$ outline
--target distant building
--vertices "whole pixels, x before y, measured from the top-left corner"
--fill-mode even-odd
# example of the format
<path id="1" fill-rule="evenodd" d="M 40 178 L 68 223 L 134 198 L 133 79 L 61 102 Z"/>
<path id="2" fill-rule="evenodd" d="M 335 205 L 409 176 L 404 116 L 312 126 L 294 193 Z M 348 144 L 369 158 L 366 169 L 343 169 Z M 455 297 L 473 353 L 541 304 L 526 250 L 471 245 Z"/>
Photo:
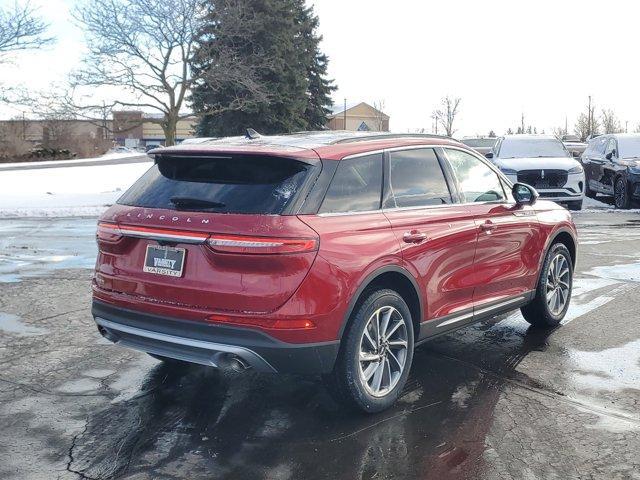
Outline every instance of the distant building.
<path id="1" fill-rule="evenodd" d="M 119 144 L 133 147 L 153 145 L 163 145 L 165 141 L 164 133 L 161 126 L 157 121 L 162 119 L 162 114 L 151 114 L 138 111 L 113 111 L 113 140 Z M 176 130 L 176 144 L 188 138 L 193 138 L 195 134 L 195 126 L 197 122 L 197 117 L 193 116 L 179 121 Z"/>
<path id="2" fill-rule="evenodd" d="M 371 131 L 389 131 L 389 116 L 364 102 L 348 104 L 347 102 L 346 108 L 343 104 L 337 104 L 333 106 L 332 113 L 329 117 L 328 128 L 332 130 Z"/>

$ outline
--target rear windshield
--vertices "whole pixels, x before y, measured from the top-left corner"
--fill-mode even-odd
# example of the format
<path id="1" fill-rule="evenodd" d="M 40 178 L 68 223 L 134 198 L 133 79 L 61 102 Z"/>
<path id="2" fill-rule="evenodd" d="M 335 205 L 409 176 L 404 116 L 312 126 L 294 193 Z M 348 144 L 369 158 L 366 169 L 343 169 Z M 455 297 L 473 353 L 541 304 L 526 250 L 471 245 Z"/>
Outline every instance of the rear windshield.
<path id="1" fill-rule="evenodd" d="M 219 158 L 177 158 L 159 159 L 156 164 L 148 171 L 118 200 L 118 204 L 142 207 L 176 210 L 250 214 L 281 214 L 295 197 L 313 166 L 296 160 L 271 157 L 247 157 Z"/>

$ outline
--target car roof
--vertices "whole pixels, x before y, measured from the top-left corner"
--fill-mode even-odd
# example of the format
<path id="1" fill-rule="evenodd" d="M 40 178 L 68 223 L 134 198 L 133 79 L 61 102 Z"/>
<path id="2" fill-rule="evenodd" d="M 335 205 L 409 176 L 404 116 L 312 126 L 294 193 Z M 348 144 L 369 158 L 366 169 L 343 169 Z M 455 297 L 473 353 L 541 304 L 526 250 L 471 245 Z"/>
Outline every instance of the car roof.
<path id="1" fill-rule="evenodd" d="M 605 136 L 619 138 L 636 138 L 640 137 L 640 133 L 617 133 L 613 134 L 604 134 L 601 136 Z"/>
<path id="2" fill-rule="evenodd" d="M 151 150 L 148 154 L 157 156 L 205 155 L 209 154 L 236 153 L 274 155 L 299 158 L 315 158 L 319 156 L 324 159 L 339 160 L 346 156 L 373 151 L 397 147 L 426 144 L 433 145 L 446 145 L 466 147 L 456 140 L 442 136 L 422 134 L 396 134 L 384 132 L 320 131 L 312 131 L 281 135 L 258 135 L 251 131 L 245 136 L 240 136 L 217 139 L 208 139 L 201 142 L 191 142 L 186 145 L 179 145 Z"/>

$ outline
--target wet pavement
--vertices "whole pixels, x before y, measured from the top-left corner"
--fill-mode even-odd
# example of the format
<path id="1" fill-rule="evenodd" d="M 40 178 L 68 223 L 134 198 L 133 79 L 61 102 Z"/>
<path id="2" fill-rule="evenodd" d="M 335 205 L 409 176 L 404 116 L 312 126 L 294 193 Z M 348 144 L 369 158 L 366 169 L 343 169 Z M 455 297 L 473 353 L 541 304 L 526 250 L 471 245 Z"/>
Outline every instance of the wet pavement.
<path id="1" fill-rule="evenodd" d="M 550 333 L 531 329 L 517 313 L 450 334 L 418 348 L 405 392 L 394 409 L 372 416 L 345 410 L 333 402 L 318 378 L 247 373 L 222 373 L 210 368 L 166 366 L 143 354 L 112 346 L 97 334 L 89 312 L 94 219 L 0 221 L 0 478 L 5 479 L 400 479 L 640 479 L 640 325 L 637 320 L 640 307 L 640 213 L 579 212 L 580 257 L 572 305 L 563 325 Z"/>

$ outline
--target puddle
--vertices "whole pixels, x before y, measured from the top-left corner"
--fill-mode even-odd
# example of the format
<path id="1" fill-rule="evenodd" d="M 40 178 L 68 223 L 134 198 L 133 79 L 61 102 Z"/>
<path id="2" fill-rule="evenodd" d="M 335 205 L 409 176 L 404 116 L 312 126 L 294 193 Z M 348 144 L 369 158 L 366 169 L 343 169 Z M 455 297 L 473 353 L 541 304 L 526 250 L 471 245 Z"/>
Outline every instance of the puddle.
<path id="1" fill-rule="evenodd" d="M 90 269 L 94 268 L 97 249 L 95 242 L 95 230 L 96 220 L 87 218 L 65 218 L 61 219 L 44 219 L 4 220 L 0 221 L 0 283 L 16 283 L 27 277 L 42 276 L 61 269 Z"/>
<path id="2" fill-rule="evenodd" d="M 24 324 L 18 316 L 1 312 L 0 313 L 0 331 L 3 332 L 20 336 L 32 336 L 43 335 L 49 332 L 44 329 Z"/>
<path id="3" fill-rule="evenodd" d="M 576 366 L 573 376 L 573 382 L 592 389 L 616 391 L 627 389 L 640 390 L 640 340 L 636 340 L 621 346 L 595 352 L 573 350 L 568 352 L 571 360 Z"/>
<path id="4" fill-rule="evenodd" d="M 591 269 L 588 273 L 597 277 L 619 280 L 623 281 L 640 282 L 640 263 L 631 263 L 629 264 L 625 264 L 609 266 L 598 266 Z"/>
<path id="5" fill-rule="evenodd" d="M 92 378 L 84 378 L 80 379 L 67 382 L 60 386 L 57 390 L 63 393 L 76 394 L 93 392 L 99 389 L 100 385 L 100 381 Z"/>

